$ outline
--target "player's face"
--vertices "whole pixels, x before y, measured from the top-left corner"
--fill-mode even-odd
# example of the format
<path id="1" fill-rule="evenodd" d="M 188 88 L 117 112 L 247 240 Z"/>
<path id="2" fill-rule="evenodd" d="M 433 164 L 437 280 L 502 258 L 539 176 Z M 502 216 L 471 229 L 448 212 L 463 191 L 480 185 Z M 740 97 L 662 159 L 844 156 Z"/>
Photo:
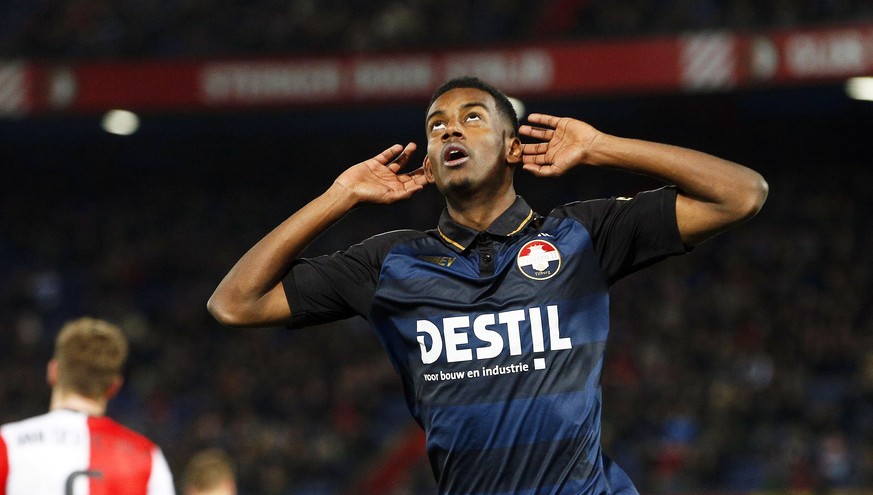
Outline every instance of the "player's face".
<path id="1" fill-rule="evenodd" d="M 497 109 L 493 97 L 487 92 L 473 88 L 457 88 L 446 92 L 434 101 L 429 110 L 426 122 L 426 130 L 428 137 L 427 157 L 425 163 L 425 171 L 443 194 L 465 194 L 479 192 L 488 187 L 499 188 L 511 184 L 513 168 L 516 158 L 514 149 L 518 147 L 519 139 L 512 136 L 510 125 Z"/>

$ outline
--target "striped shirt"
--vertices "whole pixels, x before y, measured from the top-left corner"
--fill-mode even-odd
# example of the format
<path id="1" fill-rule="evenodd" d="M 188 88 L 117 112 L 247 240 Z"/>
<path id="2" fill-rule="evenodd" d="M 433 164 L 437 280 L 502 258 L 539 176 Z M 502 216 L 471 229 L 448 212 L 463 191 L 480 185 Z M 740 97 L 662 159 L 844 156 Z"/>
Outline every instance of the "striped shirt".
<path id="1" fill-rule="evenodd" d="M 367 317 L 401 378 L 410 413 L 426 432 L 428 455 L 440 494 L 508 495 L 579 494 L 637 494 L 626 474 L 601 450 L 601 394 L 600 379 L 609 327 L 609 287 L 615 280 L 664 258 L 685 252 L 675 219 L 675 188 L 643 192 L 632 199 L 615 198 L 574 203 L 557 208 L 546 216 L 536 215 L 521 197 L 483 233 L 456 223 L 444 212 L 437 229 L 425 232 L 407 230 L 386 233 L 332 255 L 297 261 L 284 281 L 294 328 L 357 315 Z"/>

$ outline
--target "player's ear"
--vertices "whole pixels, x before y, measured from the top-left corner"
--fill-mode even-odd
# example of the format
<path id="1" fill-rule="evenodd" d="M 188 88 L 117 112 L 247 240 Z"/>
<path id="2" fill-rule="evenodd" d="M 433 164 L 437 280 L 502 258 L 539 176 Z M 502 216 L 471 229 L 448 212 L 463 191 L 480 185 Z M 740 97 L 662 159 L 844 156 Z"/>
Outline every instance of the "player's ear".
<path id="1" fill-rule="evenodd" d="M 422 166 L 424 173 L 426 179 L 428 183 L 433 183 L 435 180 L 432 169 L 432 166 L 428 156 L 425 156 Z"/>
<path id="2" fill-rule="evenodd" d="M 506 158 L 507 163 L 516 164 L 521 162 L 522 149 L 522 145 L 519 136 L 515 136 L 510 138 L 509 143 L 507 147 Z"/>
<path id="3" fill-rule="evenodd" d="M 117 395 L 121 388 L 124 381 L 123 376 L 119 375 L 114 378 L 107 391 L 107 399 L 111 399 Z"/>
<path id="4" fill-rule="evenodd" d="M 56 359 L 52 359 L 47 363 L 46 379 L 47 383 L 50 387 L 54 387 L 58 381 L 58 362 Z"/>

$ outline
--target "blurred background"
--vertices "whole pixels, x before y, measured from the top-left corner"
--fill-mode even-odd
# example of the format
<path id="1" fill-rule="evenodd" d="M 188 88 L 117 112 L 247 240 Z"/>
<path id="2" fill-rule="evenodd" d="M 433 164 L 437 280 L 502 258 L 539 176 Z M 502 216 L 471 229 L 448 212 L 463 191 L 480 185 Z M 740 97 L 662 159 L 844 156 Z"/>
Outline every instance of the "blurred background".
<path id="1" fill-rule="evenodd" d="M 177 477 L 192 454 L 203 447 L 222 447 L 237 461 L 242 495 L 427 494 L 434 486 L 424 454 L 422 434 L 405 409 L 397 377 L 365 322 L 361 318 L 294 332 L 282 329 L 234 330 L 221 327 L 206 313 L 205 302 L 227 269 L 261 236 L 328 186 L 339 172 L 395 143 L 423 142 L 424 111 L 431 92 L 448 77 L 472 72 L 490 81 L 534 111 L 579 117 L 606 132 L 697 148 L 747 165 L 763 173 L 772 187 L 769 200 L 758 217 L 691 252 L 619 281 L 613 288 L 613 326 L 604 373 L 603 446 L 647 494 L 873 493 L 873 290 L 873 200 L 873 103 L 864 89 L 873 73 L 873 2 L 866 0 L 611 0 L 479 0 L 346 2 L 334 0 L 32 0 L 0 2 L 0 424 L 46 411 L 49 395 L 43 372 L 60 324 L 83 313 L 107 318 L 125 327 L 133 346 L 125 387 L 109 414 L 160 443 Z M 404 204 L 358 209 L 311 245 L 306 254 L 328 253 L 390 228 L 433 228 L 444 204 L 430 188 Z M 646 178 L 606 170 L 580 170 L 558 181 L 535 180 L 519 172 L 517 188 L 540 213 L 571 200 L 633 193 L 661 185 Z"/>

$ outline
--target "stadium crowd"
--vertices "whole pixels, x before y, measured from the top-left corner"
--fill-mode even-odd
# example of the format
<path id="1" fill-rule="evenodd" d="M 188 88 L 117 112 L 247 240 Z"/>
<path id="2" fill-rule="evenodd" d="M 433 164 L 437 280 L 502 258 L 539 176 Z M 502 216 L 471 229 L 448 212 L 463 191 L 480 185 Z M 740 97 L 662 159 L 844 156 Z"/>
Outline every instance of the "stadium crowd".
<path id="1" fill-rule="evenodd" d="M 206 447 L 223 447 L 237 462 L 241 495 L 329 495 L 354 492 L 361 478 L 374 470 L 381 454 L 415 425 L 409 419 L 394 372 L 365 322 L 356 319 L 305 331 L 225 329 L 207 314 L 204 303 L 222 275 L 258 236 L 323 188 L 334 173 L 385 144 L 369 136 L 269 137 L 200 136 L 157 143 L 123 144 L 105 139 L 83 144 L 56 137 L 19 143 L 0 134 L 0 331 L 0 423 L 41 413 L 49 401 L 43 370 L 56 331 L 67 318 L 92 313 L 120 324 L 133 345 L 126 385 L 108 413 L 160 443 L 177 475 L 192 454 Z M 739 132 L 749 122 L 698 116 L 689 123 L 661 126 L 659 119 L 625 124 L 632 136 L 642 125 L 651 137 L 674 130 L 665 140 L 716 152 L 762 171 L 773 191 L 762 213 L 749 224 L 617 284 L 613 292 L 613 326 L 604 379 L 604 448 L 647 493 L 873 486 L 873 327 L 867 309 L 873 305 L 873 263 L 865 249 L 873 244 L 873 176 L 863 160 L 870 155 L 868 138 L 821 136 L 836 126 L 763 120 Z M 428 47 L 593 36 L 647 35 L 720 27 L 744 29 L 872 18 L 873 2 L 862 0 L 705 1 L 587 0 L 402 2 L 278 1 L 38 0 L 0 4 L 0 57 L 71 58 L 211 56 Z M 384 230 L 401 227 L 432 228 L 442 207 L 438 195 L 424 193 L 411 202 L 393 207 L 361 209 L 315 242 L 311 252 L 328 252 Z M 572 180 L 519 189 L 540 212 L 560 202 L 606 194 L 629 194 L 623 176 L 580 174 Z M 427 493 L 433 485 L 423 458 L 394 495 Z M 291 156 L 295 163 L 329 163 L 323 174 L 286 165 Z"/>
<path id="2" fill-rule="evenodd" d="M 216 1 L 192 0 L 165 3 L 158 0 L 37 0 L 0 3 L 0 57 L 47 59 L 135 57 L 185 57 L 294 54 L 330 51 L 441 48 L 511 42 L 526 42 L 595 36 L 599 37 L 653 35 L 708 29 L 757 29 L 873 19 L 873 3 L 869 0 L 781 0 L 773 2 L 756 2 L 749 0 L 540 0 L 521 2 L 510 0 L 448 0 L 441 2 L 385 0 L 362 2 L 299 0 Z"/>
<path id="3" fill-rule="evenodd" d="M 222 145 L 221 136 L 165 145 L 161 152 L 107 145 L 39 144 L 0 147 L 7 166 L 0 196 L 0 302 L 0 423 L 44 411 L 48 398 L 43 371 L 53 337 L 62 320 L 85 312 L 117 321 L 130 335 L 133 352 L 123 393 L 110 406 L 110 415 L 155 438 L 177 472 L 195 450 L 216 446 L 226 449 L 238 461 L 242 494 L 334 494 L 352 490 L 397 437 L 414 428 L 400 396 L 398 381 L 374 336 L 360 319 L 294 333 L 280 329 L 232 330 L 221 327 L 206 314 L 205 301 L 224 272 L 259 233 L 297 207 L 334 172 L 372 147 L 362 135 L 333 157 L 324 174 L 314 174 L 305 167 L 287 167 L 281 156 L 295 156 L 295 163 L 321 162 L 332 135 L 301 150 L 299 143 Z M 873 302 L 873 266 L 864 246 L 873 245 L 868 220 L 873 212 L 872 172 L 858 163 L 864 143 L 846 141 L 843 156 L 820 148 L 744 148 L 727 138 L 725 129 L 715 124 L 702 147 L 735 146 L 734 157 L 763 171 L 773 190 L 765 210 L 750 223 L 692 251 L 619 282 L 613 290 L 613 328 L 604 376 L 604 446 L 647 493 L 677 493 L 691 489 L 808 488 L 818 486 L 871 486 L 873 475 L 873 325 L 866 311 Z M 361 209 L 316 242 L 312 250 L 325 253 L 377 232 L 402 226 L 431 228 L 441 207 L 438 196 L 426 192 L 405 205 Z M 627 178 L 579 173 L 577 178 L 534 188 L 522 180 L 520 188 L 534 206 L 605 194 L 628 194 Z M 408 481 L 407 493 L 427 493 L 428 469 L 423 460 Z M 774 144 L 795 136 L 810 144 L 814 137 L 786 128 L 772 136 Z M 141 165 L 157 153 L 162 155 L 159 165 Z"/>

